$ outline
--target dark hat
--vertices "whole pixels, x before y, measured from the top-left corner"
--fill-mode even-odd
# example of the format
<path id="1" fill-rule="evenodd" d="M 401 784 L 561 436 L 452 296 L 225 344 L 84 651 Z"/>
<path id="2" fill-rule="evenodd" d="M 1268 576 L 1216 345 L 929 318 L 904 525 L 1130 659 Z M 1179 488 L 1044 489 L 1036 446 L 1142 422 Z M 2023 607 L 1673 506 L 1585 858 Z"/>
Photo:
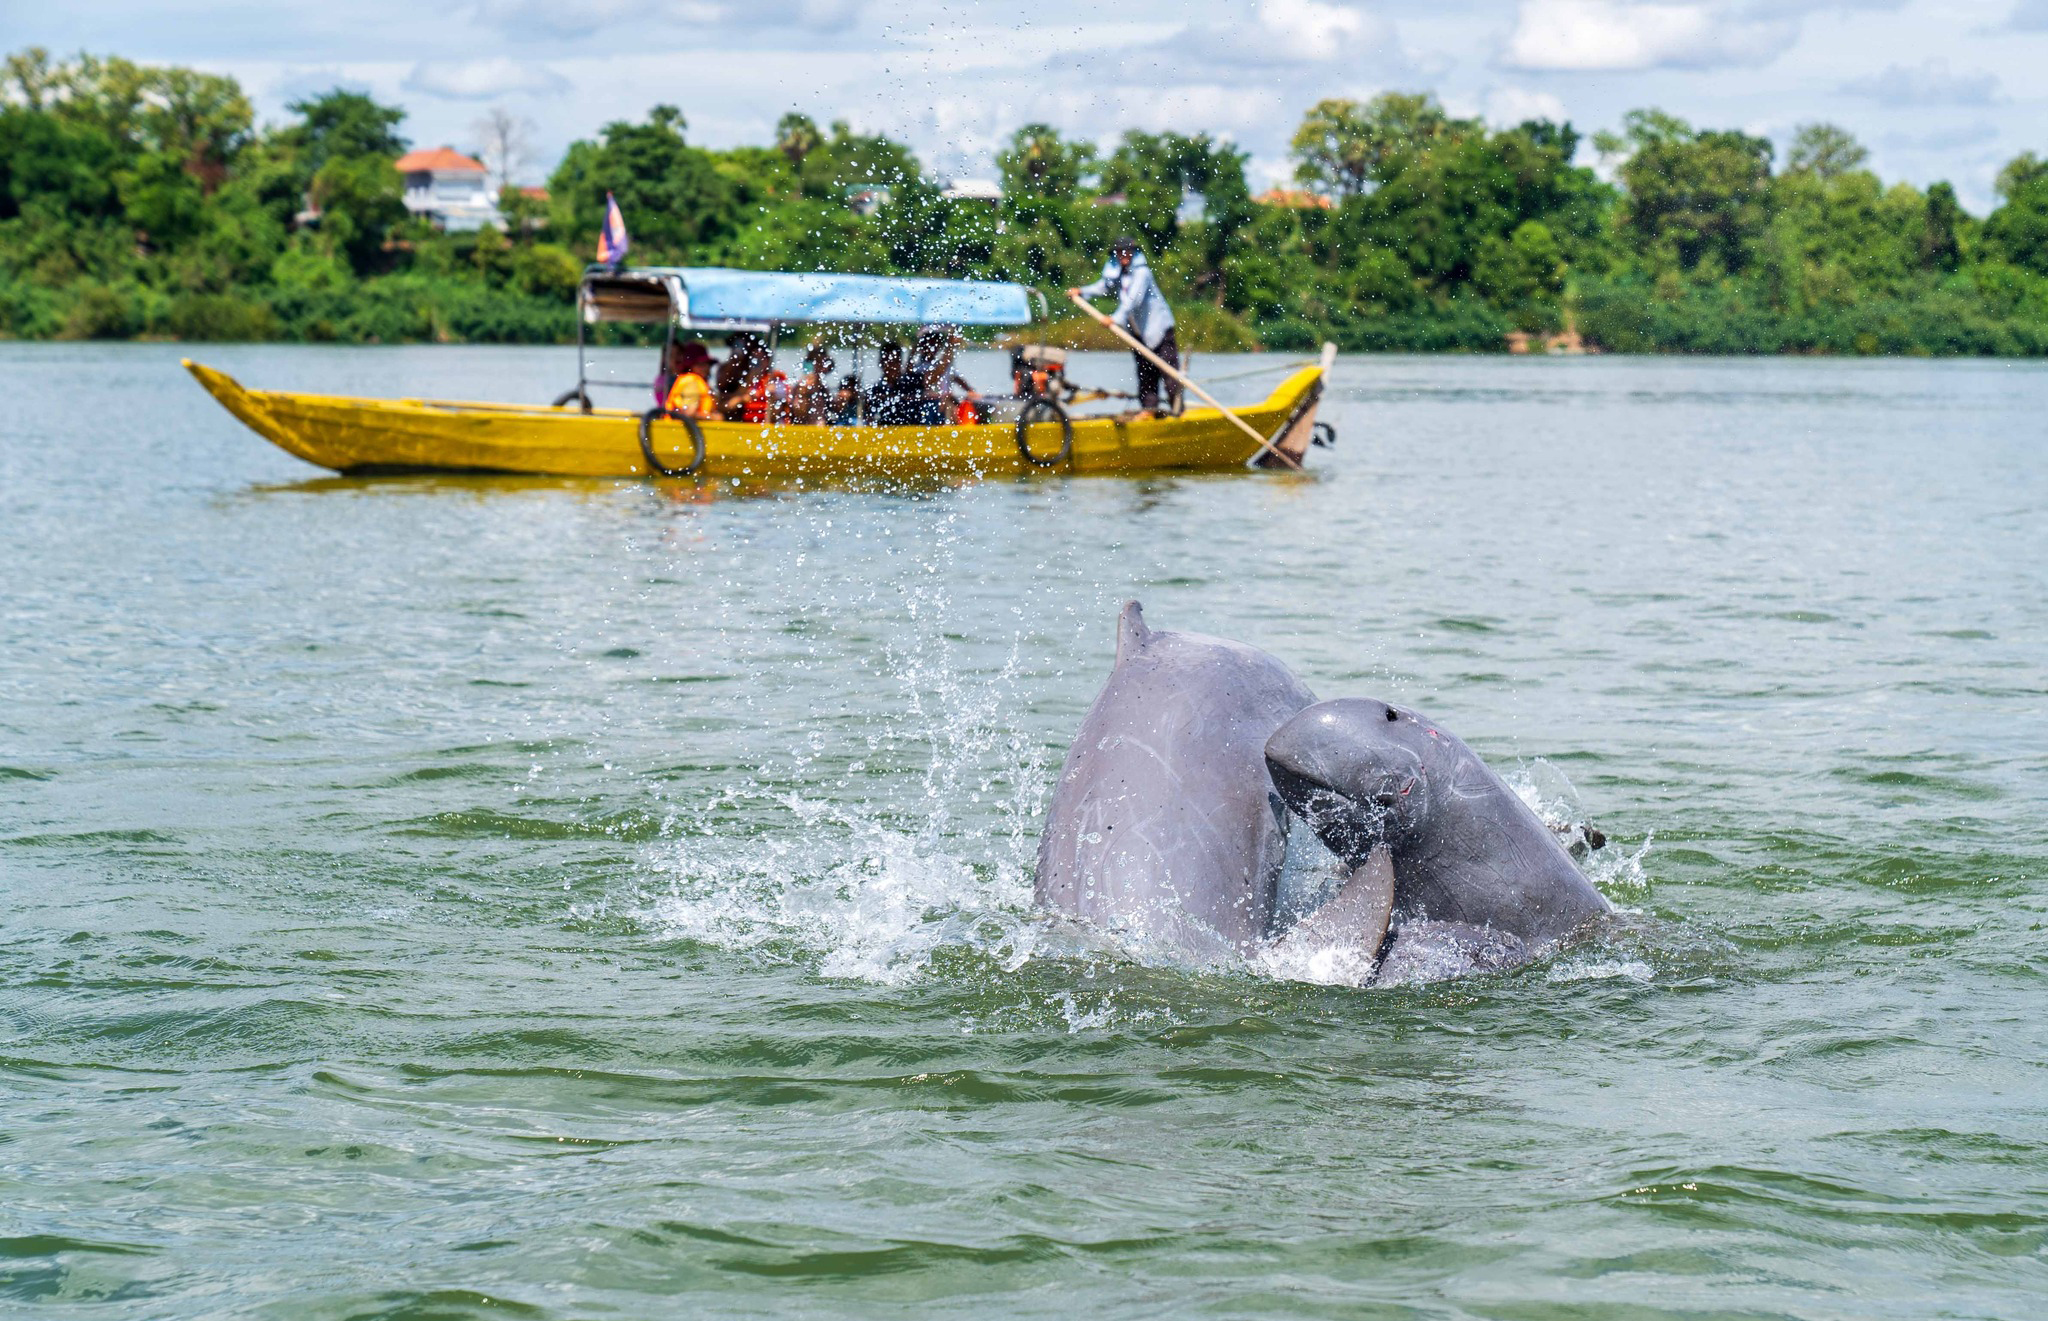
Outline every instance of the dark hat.
<path id="1" fill-rule="evenodd" d="M 1110 251 L 1113 255 L 1125 252 L 1130 252 L 1134 253 L 1140 250 L 1140 243 L 1136 238 L 1125 236 L 1113 241 Z"/>

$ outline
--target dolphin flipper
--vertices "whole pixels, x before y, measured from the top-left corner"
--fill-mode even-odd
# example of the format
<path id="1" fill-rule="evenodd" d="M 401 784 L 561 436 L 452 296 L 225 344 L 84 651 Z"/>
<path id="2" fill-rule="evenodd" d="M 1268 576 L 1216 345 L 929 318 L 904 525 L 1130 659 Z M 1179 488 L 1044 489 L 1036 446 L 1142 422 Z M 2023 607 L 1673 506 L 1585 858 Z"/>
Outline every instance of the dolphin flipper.
<path id="1" fill-rule="evenodd" d="M 1272 944 L 1270 953 L 1279 963 L 1325 971 L 1333 959 L 1342 958 L 1355 962 L 1354 974 L 1337 979 L 1362 985 L 1373 977 L 1388 930 L 1394 906 L 1394 876 L 1390 850 L 1382 844 L 1343 882 L 1336 894 Z"/>

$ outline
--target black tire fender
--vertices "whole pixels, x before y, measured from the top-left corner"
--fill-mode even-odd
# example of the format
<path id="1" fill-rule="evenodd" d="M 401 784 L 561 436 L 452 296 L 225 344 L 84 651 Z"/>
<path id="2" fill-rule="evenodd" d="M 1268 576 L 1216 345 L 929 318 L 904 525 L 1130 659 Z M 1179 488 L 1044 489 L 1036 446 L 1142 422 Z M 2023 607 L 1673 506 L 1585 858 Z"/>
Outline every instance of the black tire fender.
<path id="1" fill-rule="evenodd" d="M 702 467 L 706 458 L 706 443 L 700 427 L 695 418 L 671 413 L 664 409 L 658 407 L 649 409 L 640 416 L 638 427 L 638 438 L 643 455 L 650 469 L 661 476 L 680 477 L 693 475 Z M 656 419 L 664 417 L 676 421 L 684 427 L 691 440 L 693 456 L 689 465 L 679 468 L 669 467 L 655 454 L 650 427 Z"/>
<path id="2" fill-rule="evenodd" d="M 1071 420 L 1065 409 L 1056 401 L 1042 396 L 1031 399 L 1022 409 L 1015 428 L 1016 443 L 1020 454 L 1028 464 L 1039 467 L 1053 467 L 1070 459 L 1073 440 L 1073 429 Z M 1050 457 L 1041 457 L 1033 453 L 1030 444 L 1030 430 L 1035 425 L 1040 425 L 1057 420 L 1061 430 L 1061 444 L 1058 452 Z"/>

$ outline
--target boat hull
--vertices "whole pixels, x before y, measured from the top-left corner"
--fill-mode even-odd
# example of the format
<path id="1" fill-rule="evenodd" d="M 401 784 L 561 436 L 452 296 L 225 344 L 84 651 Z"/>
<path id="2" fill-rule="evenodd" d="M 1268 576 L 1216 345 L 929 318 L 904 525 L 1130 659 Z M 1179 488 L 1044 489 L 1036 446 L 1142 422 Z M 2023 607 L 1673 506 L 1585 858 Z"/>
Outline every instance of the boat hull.
<path id="1" fill-rule="evenodd" d="M 531 406 L 417 399 L 385 400 L 248 389 L 218 370 L 186 360 L 186 368 L 234 416 L 281 448 L 310 463 L 342 473 L 389 471 L 459 471 L 603 477 L 653 476 L 639 443 L 639 414 L 618 410 L 573 411 Z M 1013 426 L 835 427 L 702 422 L 706 459 L 693 477 L 911 478 L 954 474 L 990 475 L 1044 471 L 1102 473 L 1245 468 L 1262 448 L 1215 409 L 1192 409 L 1179 417 L 1152 419 L 1081 418 L 1074 420 L 1072 454 L 1053 469 L 1035 467 L 1020 456 Z M 1263 436 L 1276 437 L 1297 461 L 1312 429 L 1322 370 L 1310 366 L 1291 376 L 1260 404 L 1235 411 Z M 688 464 L 692 448 L 681 424 L 659 419 L 651 432 L 657 453 L 670 467 Z"/>

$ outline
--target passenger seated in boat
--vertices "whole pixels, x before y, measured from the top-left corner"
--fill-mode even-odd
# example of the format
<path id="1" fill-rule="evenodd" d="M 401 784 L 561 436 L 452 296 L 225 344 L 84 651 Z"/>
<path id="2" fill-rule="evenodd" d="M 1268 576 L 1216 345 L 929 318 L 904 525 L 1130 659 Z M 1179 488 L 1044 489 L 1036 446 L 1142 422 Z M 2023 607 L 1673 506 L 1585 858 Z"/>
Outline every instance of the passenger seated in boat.
<path id="1" fill-rule="evenodd" d="M 709 379 L 713 364 L 708 348 L 697 342 L 674 344 L 670 354 L 670 367 L 674 375 L 661 405 L 673 416 L 708 419 L 720 416 Z"/>
<path id="2" fill-rule="evenodd" d="M 919 420 L 928 425 L 940 425 L 950 421 L 970 425 L 980 421 L 979 395 L 954 369 L 961 336 L 956 326 L 934 323 L 920 329 L 912 356 L 911 371 L 922 387 L 923 401 Z"/>
<path id="3" fill-rule="evenodd" d="M 765 345 L 757 335 L 750 332 L 737 332 L 727 342 L 728 355 L 712 377 L 720 415 L 730 420 L 738 420 L 748 392 L 757 377 L 765 370 L 763 360 L 767 357 Z"/>
<path id="4" fill-rule="evenodd" d="M 787 421 L 801 425 L 822 425 L 833 419 L 834 390 L 827 378 L 837 364 L 824 344 L 814 344 L 808 347 L 804 355 L 805 370 L 791 390 Z"/>
<path id="5" fill-rule="evenodd" d="M 893 340 L 883 342 L 878 348 L 879 378 L 867 393 L 865 410 L 867 420 L 871 425 L 886 426 L 916 425 L 922 422 L 927 401 L 920 383 L 905 366 L 903 345 Z"/>
<path id="6" fill-rule="evenodd" d="M 831 408 L 830 424 L 841 426 L 853 425 L 858 423 L 861 397 L 858 374 L 850 373 L 841 378 Z"/>
<path id="7" fill-rule="evenodd" d="M 728 359 L 718 373 L 716 384 L 720 414 L 727 420 L 766 424 L 781 420 L 788 406 L 788 383 L 785 375 L 774 369 L 772 355 L 759 335 L 749 332 L 738 332 L 730 339 Z"/>
<path id="8" fill-rule="evenodd" d="M 685 357 L 701 358 L 704 367 L 698 374 L 707 383 L 718 364 L 711 358 L 707 347 L 700 342 L 688 341 L 671 341 L 666 348 L 660 370 L 656 374 L 654 389 L 655 402 L 658 407 L 667 407 L 667 402 L 679 377 L 686 370 L 680 365 Z"/>

